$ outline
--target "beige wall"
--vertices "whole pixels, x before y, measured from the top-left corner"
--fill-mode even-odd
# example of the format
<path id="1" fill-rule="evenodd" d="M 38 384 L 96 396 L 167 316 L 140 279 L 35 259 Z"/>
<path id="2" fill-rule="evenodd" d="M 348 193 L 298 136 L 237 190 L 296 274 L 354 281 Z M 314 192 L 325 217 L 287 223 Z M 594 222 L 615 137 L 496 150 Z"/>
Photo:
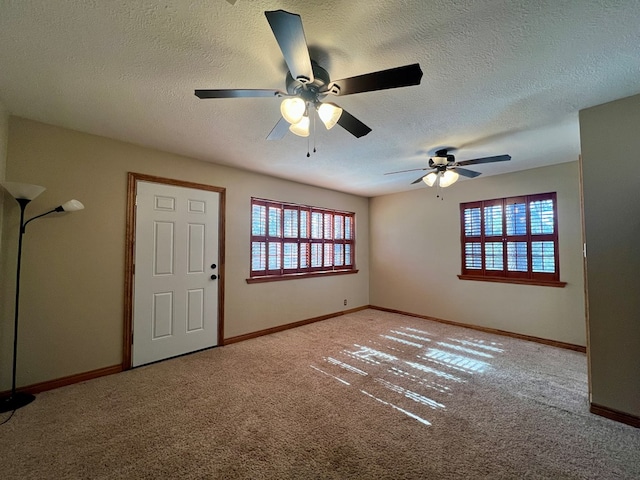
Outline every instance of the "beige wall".
<path id="1" fill-rule="evenodd" d="M 0 101 L 0 181 L 4 180 L 5 173 L 6 169 L 6 152 L 8 141 L 8 121 L 9 115 L 1 100 Z"/>
<path id="2" fill-rule="evenodd" d="M 46 217 L 29 225 L 25 238 L 21 298 L 20 346 L 18 385 L 25 385 L 119 364 L 122 350 L 125 213 L 127 172 L 131 171 L 224 187 L 227 191 L 226 226 L 225 338 L 369 304 L 368 199 L 255 174 L 10 116 L 7 179 L 46 186 L 47 190 L 27 207 L 28 216 L 35 215 L 73 198 L 82 201 L 86 208 L 81 212 Z M 357 265 L 359 274 L 256 284 L 245 283 L 249 270 L 250 196 L 356 211 Z M 18 217 L 17 205 L 7 204 L 3 256 L 6 260 L 3 272 L 2 291 L 13 291 L 12 281 L 3 281 L 15 275 L 15 254 Z M 13 316 L 12 306 L 5 303 L 2 307 L 2 352 L 10 349 L 7 336 L 9 319 Z M 10 385 L 10 367 L 3 353 L 0 390 Z M 346 297 L 348 308 L 342 305 Z"/>
<path id="3" fill-rule="evenodd" d="M 0 103 L 0 181 L 5 180 L 6 170 L 6 157 L 8 141 L 8 119 L 9 115 L 1 100 Z M 1 252 L 2 241 L 3 219 L 3 207 L 5 196 L 11 198 L 4 190 L 0 188 L 0 250 Z M 2 298 L 0 295 L 0 301 Z M 0 261 L 1 263 L 1 256 Z"/>
<path id="4" fill-rule="evenodd" d="M 373 305 L 470 324 L 586 346 L 581 223 L 578 161 L 553 166 L 459 182 L 444 190 L 444 200 L 436 199 L 436 190 L 426 187 L 403 193 L 373 198 L 370 203 L 371 241 L 370 278 L 370 298 Z M 557 191 L 558 207 L 561 280 L 568 284 L 563 288 L 458 280 L 461 266 L 459 203 L 479 200 Z"/>
<path id="5" fill-rule="evenodd" d="M 640 173 L 640 95 L 630 97 L 580 111 L 580 128 L 583 170 L 584 209 L 587 250 L 587 273 L 589 313 L 590 365 L 592 403 L 640 417 Z"/>
<path id="6" fill-rule="evenodd" d="M 12 365 L 12 345 L 11 340 L 13 333 L 13 323 L 9 318 L 13 319 L 13 316 L 6 315 L 6 310 L 2 307 L 11 301 L 7 299 L 14 297 L 1 286 L 7 284 L 4 263 L 4 255 L 0 255 L 0 347 L 0 365 L 4 365 L 8 366 Z M 6 164 L 6 157 L 8 141 L 8 113 L 0 100 L 0 181 L 5 180 Z M 5 222 L 3 213 L 5 204 L 14 202 L 11 197 L 4 189 L 0 187 L 0 253 L 2 252 L 3 242 L 2 240 Z M 0 384 L 0 391 L 3 390 L 1 382 Z"/>

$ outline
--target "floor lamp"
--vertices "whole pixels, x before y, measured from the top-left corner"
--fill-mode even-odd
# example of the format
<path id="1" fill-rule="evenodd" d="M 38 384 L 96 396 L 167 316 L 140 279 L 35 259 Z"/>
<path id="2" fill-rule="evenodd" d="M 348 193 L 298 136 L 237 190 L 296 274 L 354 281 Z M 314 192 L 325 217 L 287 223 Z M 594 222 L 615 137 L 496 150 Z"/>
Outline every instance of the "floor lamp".
<path id="1" fill-rule="evenodd" d="M 14 313 L 15 311 L 14 327 L 13 350 L 12 381 L 10 396 L 0 399 L 0 413 L 16 410 L 30 403 L 35 399 L 34 395 L 22 392 L 16 392 L 17 343 L 18 339 L 19 304 L 22 243 L 27 224 L 36 219 L 55 212 L 69 212 L 83 209 L 84 207 L 82 203 L 76 200 L 71 200 L 51 210 L 30 219 L 25 222 L 24 219 L 25 210 L 30 201 L 34 199 L 43 192 L 46 188 L 36 185 L 9 182 L 0 182 L 0 183 L 16 200 L 20 206 L 20 226 L 18 248 L 15 299 Z"/>

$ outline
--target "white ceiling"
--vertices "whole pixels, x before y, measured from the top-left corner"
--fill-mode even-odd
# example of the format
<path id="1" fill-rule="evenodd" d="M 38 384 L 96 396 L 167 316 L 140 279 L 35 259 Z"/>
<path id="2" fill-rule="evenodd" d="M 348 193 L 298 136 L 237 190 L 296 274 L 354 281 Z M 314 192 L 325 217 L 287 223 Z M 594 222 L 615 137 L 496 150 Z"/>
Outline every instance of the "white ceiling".
<path id="1" fill-rule="evenodd" d="M 389 175 L 385 172 L 424 167 L 436 147 L 455 146 L 458 160 L 509 153 L 513 161 L 473 167 L 487 175 L 576 160 L 579 153 L 578 110 L 640 92 L 640 0 L 407 0 L 325 1 L 213 0 L 0 0 L 0 102 L 14 115 L 318 186 L 368 196 L 427 187 L 410 184 L 421 172 Z M 357 139 L 338 126 L 327 132 L 320 124 L 315 139 L 317 152 L 307 159 L 307 140 L 289 133 L 280 141 L 264 140 L 280 117 L 277 98 L 197 99 L 193 89 L 246 88 L 285 89 L 286 66 L 263 11 L 279 9 L 300 14 L 312 57 L 336 79 L 418 62 L 425 73 L 419 86 L 336 97 L 334 101 L 373 129 L 369 135 Z"/>

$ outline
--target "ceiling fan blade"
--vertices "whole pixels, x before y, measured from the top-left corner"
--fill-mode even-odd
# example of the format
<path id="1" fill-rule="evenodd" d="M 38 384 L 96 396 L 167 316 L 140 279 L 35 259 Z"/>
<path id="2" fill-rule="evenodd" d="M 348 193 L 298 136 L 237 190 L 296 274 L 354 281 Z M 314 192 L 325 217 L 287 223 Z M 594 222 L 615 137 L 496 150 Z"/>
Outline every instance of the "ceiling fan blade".
<path id="1" fill-rule="evenodd" d="M 366 125 L 362 122 L 350 114 L 344 109 L 337 123 L 346 130 L 358 138 L 366 135 L 371 132 L 371 128 Z"/>
<path id="2" fill-rule="evenodd" d="M 468 160 L 457 162 L 456 165 L 464 166 L 469 165 L 487 163 L 506 161 L 512 160 L 510 155 L 497 155 L 499 156 L 486 157 Z"/>
<path id="3" fill-rule="evenodd" d="M 412 169 L 397 171 L 385 173 L 384 175 L 388 175 L 402 173 L 424 170 L 428 170 L 430 168 L 416 168 Z"/>
<path id="4" fill-rule="evenodd" d="M 416 184 L 423 180 L 423 178 L 427 175 L 429 175 L 427 174 L 425 175 L 424 175 L 415 180 L 416 181 L 411 182 L 411 184 Z"/>
<path id="5" fill-rule="evenodd" d="M 460 175 L 470 178 L 474 178 L 482 174 L 479 172 L 463 168 L 457 167 L 457 166 L 451 169 L 456 172 Z"/>
<path id="6" fill-rule="evenodd" d="M 407 65 L 386 70 L 379 71 L 339 80 L 332 82 L 329 86 L 329 91 L 338 95 L 347 95 L 356 93 L 381 90 L 416 85 L 420 84 L 423 73 L 418 63 Z M 339 89 L 332 89 L 333 85 L 339 87 Z"/>
<path id="7" fill-rule="evenodd" d="M 313 82 L 314 78 L 311 62 L 300 15 L 290 13 L 283 10 L 266 11 L 265 15 L 270 25 L 292 77 L 295 79 L 305 78 L 309 82 Z"/>
<path id="8" fill-rule="evenodd" d="M 283 97 L 289 95 L 279 90 L 255 89 L 220 89 L 206 90 L 200 89 L 202 90 L 195 90 L 195 95 L 201 99 L 216 98 L 240 98 L 263 97 Z"/>
<path id="9" fill-rule="evenodd" d="M 282 116 L 266 138 L 268 140 L 279 140 L 283 138 L 289 130 L 289 124 Z"/>

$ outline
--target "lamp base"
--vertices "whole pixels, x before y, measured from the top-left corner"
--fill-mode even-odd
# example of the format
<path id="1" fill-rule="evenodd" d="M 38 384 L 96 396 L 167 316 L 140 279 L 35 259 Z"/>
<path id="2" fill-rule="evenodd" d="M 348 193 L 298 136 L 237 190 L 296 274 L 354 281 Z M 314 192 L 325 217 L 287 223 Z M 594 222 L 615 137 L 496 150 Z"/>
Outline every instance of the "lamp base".
<path id="1" fill-rule="evenodd" d="M 3 413 L 11 411 L 16 410 L 25 406 L 35 400 L 35 396 L 31 394 L 20 392 L 16 392 L 15 394 L 4 398 L 0 399 L 0 413 Z"/>

